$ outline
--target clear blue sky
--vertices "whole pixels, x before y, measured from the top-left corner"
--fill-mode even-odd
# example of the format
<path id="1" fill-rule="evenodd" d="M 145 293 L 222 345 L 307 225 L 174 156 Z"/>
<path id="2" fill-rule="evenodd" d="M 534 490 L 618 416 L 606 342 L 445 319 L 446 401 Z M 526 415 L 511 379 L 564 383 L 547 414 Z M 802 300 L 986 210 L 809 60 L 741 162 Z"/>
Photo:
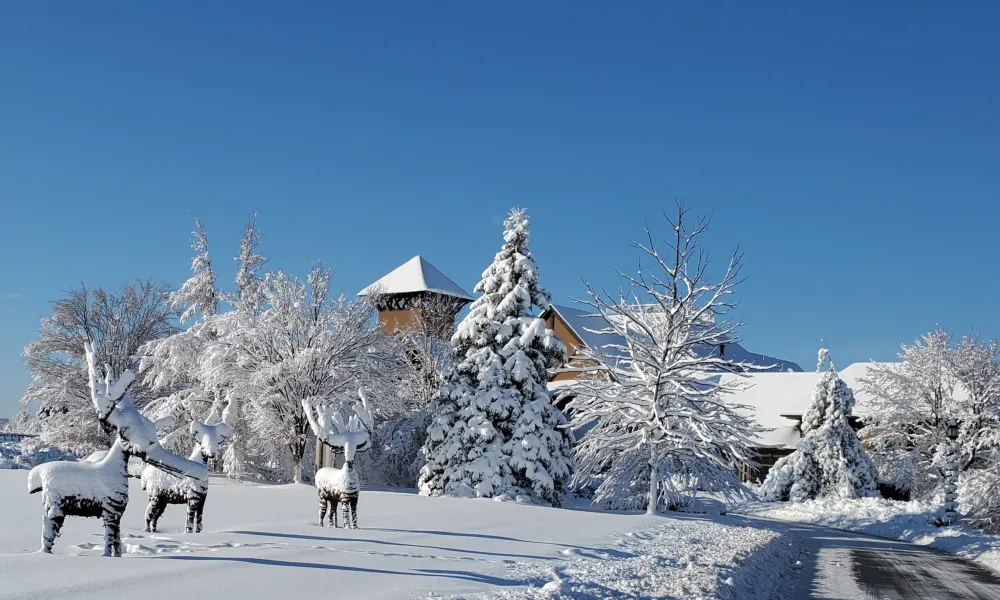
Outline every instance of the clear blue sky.
<path id="1" fill-rule="evenodd" d="M 335 268 L 335 285 L 350 294 L 419 252 L 469 290 L 499 247 L 501 219 L 511 205 L 527 206 L 533 222 L 533 246 L 545 284 L 558 302 L 582 293 L 581 278 L 616 286 L 613 267 L 631 268 L 634 255 L 626 243 L 677 196 L 716 218 L 708 242 L 719 260 L 738 243 L 745 250 L 748 280 L 741 292 L 746 347 L 812 366 L 819 338 L 826 338 L 838 363 L 891 358 L 899 345 L 940 323 L 952 330 L 999 335 L 996 230 L 1000 217 L 1000 4 L 994 2 L 770 3 L 591 2 L 167 3 L 8 2 L 0 4 L 0 368 L 0 416 L 11 413 L 27 380 L 20 357 L 51 302 L 76 283 L 113 285 L 148 276 L 178 285 L 187 275 L 192 213 L 204 219 L 222 279 L 231 280 L 239 230 L 250 211 L 257 211 L 272 266 L 302 273 L 317 258 Z"/>

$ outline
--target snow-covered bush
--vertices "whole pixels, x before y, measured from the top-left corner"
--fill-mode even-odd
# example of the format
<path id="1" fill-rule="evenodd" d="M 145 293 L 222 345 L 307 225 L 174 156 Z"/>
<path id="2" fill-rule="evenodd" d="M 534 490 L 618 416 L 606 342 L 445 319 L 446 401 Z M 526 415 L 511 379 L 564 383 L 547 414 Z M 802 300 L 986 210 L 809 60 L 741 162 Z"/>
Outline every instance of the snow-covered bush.
<path id="1" fill-rule="evenodd" d="M 30 469 L 40 464 L 55 461 L 71 461 L 76 460 L 76 456 L 65 452 L 54 446 L 36 437 L 37 438 L 25 438 L 18 442 L 6 442 L 0 443 L 0 469 Z"/>
<path id="2" fill-rule="evenodd" d="M 726 321 L 725 315 L 734 304 L 729 299 L 740 279 L 740 256 L 734 255 L 720 280 L 713 282 L 707 277 L 699 240 L 708 223 L 701 219 L 690 229 L 683 205 L 678 205 L 678 218 L 670 224 L 669 257 L 659 253 L 647 228 L 648 244 L 634 244 L 653 264 L 652 271 L 641 268 L 637 276 L 624 276 L 631 289 L 614 297 L 588 287 L 590 299 L 585 302 L 604 317 L 591 331 L 608 339 L 602 347 L 581 349 L 587 358 L 598 367 L 603 377 L 577 380 L 573 388 L 577 396 L 568 403 L 573 427 L 586 432 L 576 449 L 576 488 L 600 482 L 595 492 L 596 503 L 610 509 L 645 509 L 649 512 L 686 505 L 686 497 L 701 489 L 737 497 L 749 494 L 737 475 L 743 466 L 752 463 L 752 438 L 757 430 L 750 408 L 732 403 L 727 396 L 741 385 L 719 381 L 722 373 L 742 374 L 755 368 L 702 351 L 704 347 L 734 342 L 740 323 Z"/>
<path id="3" fill-rule="evenodd" d="M 528 246 L 528 219 L 523 210 L 514 208 L 505 222 L 504 244 L 474 290 L 482 294 L 472 305 L 451 340 L 455 347 L 455 363 L 449 370 L 435 401 L 424 449 L 426 463 L 420 473 L 419 490 L 424 495 L 448 494 L 484 497 L 525 496 L 550 504 L 559 504 L 572 473 L 571 451 L 572 437 L 563 414 L 555 407 L 547 389 L 548 371 L 565 359 L 565 347 L 532 311 L 546 309 L 550 295 L 539 285 L 538 270 Z"/>
<path id="4" fill-rule="evenodd" d="M 812 394 L 812 404 L 803 417 L 801 428 L 803 436 L 793 453 L 778 460 L 769 472 L 759 491 L 760 498 L 765 501 L 802 501 L 828 497 L 843 498 L 873 497 L 877 495 L 878 471 L 864 449 L 849 421 L 854 405 L 854 393 L 839 376 L 832 362 L 829 369 L 821 378 Z M 821 350 L 820 365 L 824 363 L 827 354 Z"/>

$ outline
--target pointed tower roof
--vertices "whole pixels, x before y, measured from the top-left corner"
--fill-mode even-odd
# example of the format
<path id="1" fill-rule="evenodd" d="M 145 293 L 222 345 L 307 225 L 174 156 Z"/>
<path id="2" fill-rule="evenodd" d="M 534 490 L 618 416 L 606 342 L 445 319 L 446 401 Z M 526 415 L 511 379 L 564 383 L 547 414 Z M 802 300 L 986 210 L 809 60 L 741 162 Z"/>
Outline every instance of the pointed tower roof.
<path id="1" fill-rule="evenodd" d="M 474 299 L 464 290 L 421 256 L 417 255 L 359 292 L 359 296 L 367 295 L 377 289 L 384 294 L 406 294 L 428 292 L 470 301 Z"/>

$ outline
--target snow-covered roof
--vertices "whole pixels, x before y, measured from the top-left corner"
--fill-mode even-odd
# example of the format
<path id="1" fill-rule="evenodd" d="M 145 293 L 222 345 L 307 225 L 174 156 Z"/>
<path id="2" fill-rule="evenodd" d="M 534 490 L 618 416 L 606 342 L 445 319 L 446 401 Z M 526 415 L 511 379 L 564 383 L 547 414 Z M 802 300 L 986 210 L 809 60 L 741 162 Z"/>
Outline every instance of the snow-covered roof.
<path id="1" fill-rule="evenodd" d="M 579 309 L 552 304 L 550 306 L 562 319 L 574 335 L 588 347 L 596 351 L 607 350 L 604 346 L 613 345 L 625 346 L 626 342 L 624 338 L 616 333 L 600 334 L 589 330 L 600 330 L 608 326 L 599 313 L 589 313 Z"/>
<path id="2" fill-rule="evenodd" d="M 400 294 L 426 292 L 430 292 L 461 299 L 473 300 L 472 296 L 440 271 L 421 256 L 417 255 L 359 292 L 359 296 L 367 295 L 374 291 L 385 294 Z"/>
<path id="3" fill-rule="evenodd" d="M 603 334 L 595 333 L 588 330 L 599 330 L 607 326 L 601 315 L 565 306 L 552 304 L 551 308 L 559 315 L 573 333 L 578 338 L 589 348 L 598 350 L 609 345 L 624 346 L 625 342 L 624 338 L 615 333 Z M 725 346 L 725 352 L 726 358 L 739 362 L 765 367 L 764 372 L 801 372 L 802 368 L 793 362 L 757 353 L 750 352 L 737 343 L 732 343 Z M 706 347 L 701 350 L 704 356 L 718 351 L 717 347 Z"/>
<path id="4" fill-rule="evenodd" d="M 754 408 L 756 421 L 762 426 L 774 430 L 758 436 L 762 446 L 781 447 L 794 447 L 800 437 L 795 427 L 797 417 L 801 417 L 810 406 L 813 391 L 822 376 L 823 372 L 757 372 L 743 377 L 729 374 L 721 376 L 724 382 L 737 382 L 745 386 L 742 390 L 730 395 L 728 400 Z M 855 397 L 855 415 L 861 414 L 870 397 L 865 392 L 860 381 L 873 363 L 859 362 L 850 365 L 837 374 L 851 388 Z"/>
<path id="5" fill-rule="evenodd" d="M 797 428 L 798 419 L 804 414 L 811 404 L 813 390 L 822 377 L 823 372 L 790 372 L 765 371 L 745 374 L 722 374 L 719 380 L 724 384 L 739 384 L 744 388 L 727 396 L 727 400 L 733 403 L 745 405 L 753 409 L 755 419 L 761 426 L 769 430 L 759 435 L 757 440 L 760 447 L 784 448 L 794 448 L 801 437 Z M 850 365 L 838 374 L 852 390 L 855 396 L 855 415 L 859 415 L 869 397 L 864 391 L 859 379 L 865 376 L 872 363 L 862 362 Z M 549 390 L 557 395 L 575 392 L 573 388 L 583 383 L 576 380 L 561 380 L 548 383 Z"/>

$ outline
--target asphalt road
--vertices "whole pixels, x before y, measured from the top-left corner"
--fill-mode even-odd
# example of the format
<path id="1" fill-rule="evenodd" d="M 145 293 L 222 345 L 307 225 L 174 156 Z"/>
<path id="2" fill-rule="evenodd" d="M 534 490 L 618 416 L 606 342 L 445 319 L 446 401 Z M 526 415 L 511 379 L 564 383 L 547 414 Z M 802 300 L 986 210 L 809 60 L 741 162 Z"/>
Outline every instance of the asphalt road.
<path id="1" fill-rule="evenodd" d="M 800 534 L 810 550 L 808 562 L 804 566 L 795 599 L 851 600 L 1000 600 L 1000 578 L 984 568 L 962 559 L 920 546 L 806 525 L 791 525 L 790 530 Z"/>

